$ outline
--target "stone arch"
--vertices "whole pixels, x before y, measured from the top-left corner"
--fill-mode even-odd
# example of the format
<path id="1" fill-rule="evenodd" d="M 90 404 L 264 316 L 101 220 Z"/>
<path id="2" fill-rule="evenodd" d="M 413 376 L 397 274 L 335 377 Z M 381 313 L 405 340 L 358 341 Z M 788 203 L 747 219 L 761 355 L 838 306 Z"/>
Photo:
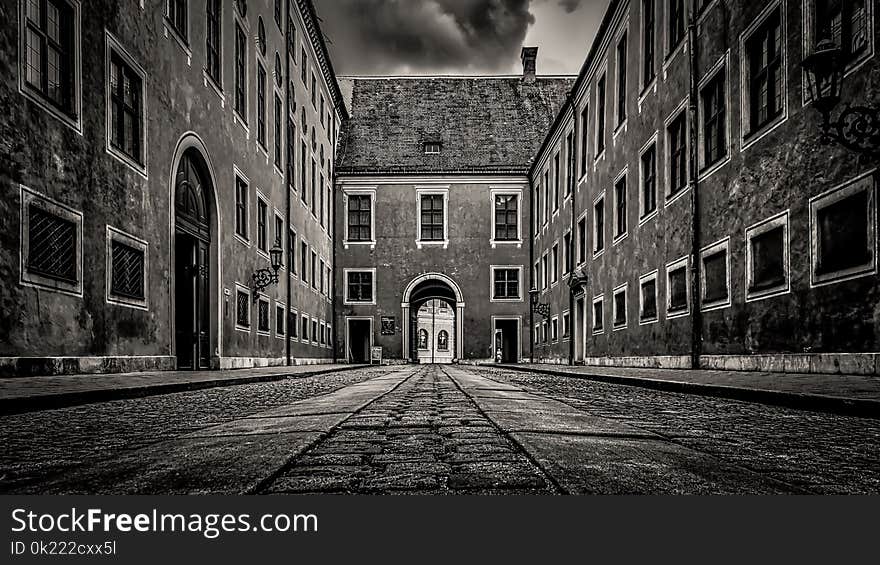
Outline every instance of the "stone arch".
<path id="1" fill-rule="evenodd" d="M 449 301 L 455 309 L 455 359 L 461 361 L 464 356 L 464 335 L 463 328 L 464 310 L 466 305 L 460 285 L 452 278 L 442 273 L 433 272 L 421 274 L 408 283 L 403 292 L 401 305 L 402 313 L 402 354 L 406 360 L 415 361 L 411 352 L 411 340 L 416 337 L 411 335 L 411 311 L 417 312 L 419 305 L 413 303 L 414 298 L 417 298 L 418 290 L 433 283 L 440 288 L 445 287 L 450 291 Z"/>

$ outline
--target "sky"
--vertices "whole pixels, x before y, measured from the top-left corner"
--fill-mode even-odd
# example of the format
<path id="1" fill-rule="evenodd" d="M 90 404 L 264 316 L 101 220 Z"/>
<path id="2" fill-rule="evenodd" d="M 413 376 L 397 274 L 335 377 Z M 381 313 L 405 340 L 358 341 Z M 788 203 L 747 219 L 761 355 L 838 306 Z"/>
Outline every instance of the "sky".
<path id="1" fill-rule="evenodd" d="M 520 51 L 523 46 L 538 46 L 538 75 L 577 74 L 600 24 L 609 0 L 314 0 L 335 68 L 338 75 L 489 75 L 521 73 Z"/>

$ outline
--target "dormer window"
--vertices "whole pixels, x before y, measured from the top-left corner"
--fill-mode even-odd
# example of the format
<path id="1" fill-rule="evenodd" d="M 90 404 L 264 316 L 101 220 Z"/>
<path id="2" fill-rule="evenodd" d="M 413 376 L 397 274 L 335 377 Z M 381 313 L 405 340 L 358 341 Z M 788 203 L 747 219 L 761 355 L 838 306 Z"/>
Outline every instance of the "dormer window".
<path id="1" fill-rule="evenodd" d="M 423 146 L 425 155 L 439 155 L 441 152 L 442 145 L 440 142 L 436 142 L 432 141 L 433 142 L 424 142 Z"/>

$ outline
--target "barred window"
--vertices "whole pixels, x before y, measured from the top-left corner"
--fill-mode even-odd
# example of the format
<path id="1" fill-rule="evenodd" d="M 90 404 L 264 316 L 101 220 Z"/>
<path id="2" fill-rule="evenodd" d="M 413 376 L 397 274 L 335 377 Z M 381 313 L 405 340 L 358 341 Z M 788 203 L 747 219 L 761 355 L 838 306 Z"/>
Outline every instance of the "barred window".
<path id="1" fill-rule="evenodd" d="M 499 241 L 517 241 L 519 238 L 519 232 L 518 225 L 519 215 L 518 196 L 514 195 L 497 195 L 495 198 L 495 239 Z"/>
<path id="2" fill-rule="evenodd" d="M 245 291 L 238 290 L 236 297 L 236 325 L 245 328 L 250 328 L 250 296 Z"/>
<path id="3" fill-rule="evenodd" d="M 75 12 L 73 6 L 65 0 L 28 0 L 24 28 L 24 50 L 22 54 L 25 80 L 30 91 L 38 95 L 69 116 L 73 117 L 75 112 L 74 71 L 77 63 L 74 59 L 75 55 Z"/>
<path id="4" fill-rule="evenodd" d="M 520 292 L 519 269 L 493 269 L 493 299 L 500 300 L 515 300 L 520 298 Z"/>
<path id="5" fill-rule="evenodd" d="M 27 267 L 28 271 L 39 275 L 66 282 L 77 282 L 77 227 L 75 223 L 55 215 L 37 206 L 30 204 L 28 210 L 29 217 L 28 228 L 29 243 L 28 248 Z"/>
<path id="6" fill-rule="evenodd" d="M 421 241 L 443 241 L 445 236 L 444 225 L 444 201 L 442 195 L 426 195 L 421 197 Z"/>
<path id="7" fill-rule="evenodd" d="M 348 241 L 363 242 L 372 240 L 372 228 L 371 224 L 372 218 L 372 201 L 370 195 L 353 195 L 348 197 Z"/>
<path id="8" fill-rule="evenodd" d="M 373 273 L 368 271 L 358 271 L 354 272 L 349 272 L 347 276 L 347 302 L 372 302 L 374 298 L 373 295 Z"/>
<path id="9" fill-rule="evenodd" d="M 111 134 L 110 138 L 112 146 L 137 162 L 143 164 L 142 138 L 143 118 L 142 81 L 138 73 L 121 58 L 116 52 L 112 52 L 110 62 L 110 105 L 111 117 L 110 130 Z"/>
<path id="10" fill-rule="evenodd" d="M 270 306 L 268 300 L 260 299 L 258 303 L 258 331 L 263 332 L 270 332 Z"/>
<path id="11" fill-rule="evenodd" d="M 145 299 L 145 255 L 143 249 L 137 249 L 120 241 L 114 240 L 111 244 L 111 294 L 125 298 L 140 300 Z"/>

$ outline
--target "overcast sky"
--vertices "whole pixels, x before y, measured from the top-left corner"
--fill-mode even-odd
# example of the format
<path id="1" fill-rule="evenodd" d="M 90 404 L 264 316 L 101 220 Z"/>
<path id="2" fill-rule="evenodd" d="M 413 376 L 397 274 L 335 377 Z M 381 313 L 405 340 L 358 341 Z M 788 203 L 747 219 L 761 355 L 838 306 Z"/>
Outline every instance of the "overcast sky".
<path id="1" fill-rule="evenodd" d="M 520 51 L 523 46 L 539 46 L 538 74 L 576 74 L 586 56 L 609 0 L 314 0 L 327 39 L 336 71 L 339 75 L 496 74 L 517 74 L 521 72 Z"/>

